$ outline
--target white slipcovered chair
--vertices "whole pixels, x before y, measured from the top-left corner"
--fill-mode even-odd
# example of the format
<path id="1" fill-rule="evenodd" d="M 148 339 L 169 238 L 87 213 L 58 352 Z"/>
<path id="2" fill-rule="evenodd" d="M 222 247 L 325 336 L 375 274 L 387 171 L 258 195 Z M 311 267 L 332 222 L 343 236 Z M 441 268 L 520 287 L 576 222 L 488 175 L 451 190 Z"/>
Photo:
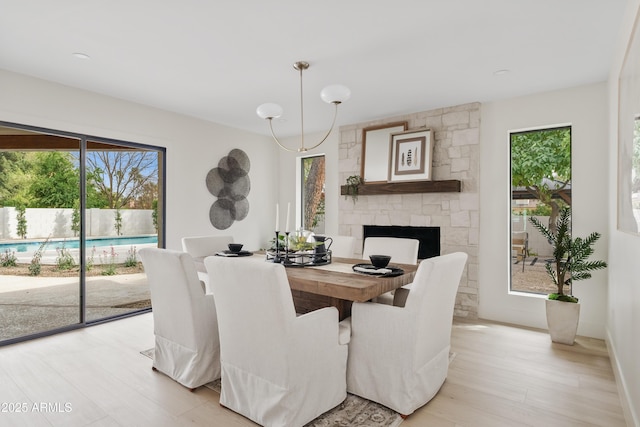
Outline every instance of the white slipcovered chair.
<path id="1" fill-rule="evenodd" d="M 391 256 L 391 263 L 412 264 L 417 264 L 419 244 L 419 240 L 406 238 L 384 237 L 367 237 L 364 241 L 363 253 L 362 258 L 368 260 L 370 255 L 378 254 Z"/>
<path id="2" fill-rule="evenodd" d="M 391 256 L 390 263 L 396 263 L 416 265 L 418 260 L 419 240 L 407 238 L 383 237 L 368 237 L 364 240 L 363 259 L 369 260 L 369 255 L 387 255 Z M 391 305 L 394 304 L 394 298 L 395 290 L 381 295 L 375 298 L 375 302 Z"/>
<path id="3" fill-rule="evenodd" d="M 225 235 L 215 236 L 200 236 L 182 237 L 182 245 L 184 252 L 190 254 L 196 264 L 196 270 L 205 274 L 204 259 L 205 257 L 214 255 L 218 252 L 228 250 L 228 244 L 233 242 L 233 236 Z"/>
<path id="4" fill-rule="evenodd" d="M 206 293 L 211 293 L 209 282 L 210 277 L 207 273 L 204 264 L 204 258 L 214 255 L 218 252 L 228 250 L 228 244 L 233 242 L 233 237 L 228 235 L 223 235 L 219 236 L 195 236 L 182 238 L 182 246 L 184 251 L 191 255 L 200 279 L 205 287 Z"/>
<path id="5" fill-rule="evenodd" d="M 349 392 L 384 405 L 405 416 L 412 413 L 435 396 L 447 376 L 453 313 L 456 295 L 467 258 L 467 254 L 459 252 L 424 260 L 420 263 L 404 308 L 369 302 L 361 303 L 355 302 L 352 307 L 351 326 L 347 375 L 347 388 Z"/>
<path id="6" fill-rule="evenodd" d="M 155 349 L 153 361 L 153 368 L 165 374 L 186 387 L 193 390 L 220 377 L 220 355 L 216 308 L 212 294 L 207 296 L 200 282 L 191 256 L 183 252 L 157 248 L 143 248 L 139 252 L 149 284 L 153 311 L 155 342 Z"/>
<path id="7" fill-rule="evenodd" d="M 331 237 L 333 241 L 330 247 L 332 253 L 332 257 L 349 258 L 355 258 L 355 251 L 356 239 L 352 236 L 337 235 Z"/>
<path id="8" fill-rule="evenodd" d="M 237 259 L 218 257 L 206 257 L 205 262 L 206 269 L 217 277 L 211 286 L 218 309 L 218 320 L 221 348 L 222 386 L 220 404 L 264 426 L 302 426 L 342 402 L 346 397 L 346 367 L 348 331 L 342 344 L 339 339 L 338 310 L 334 307 L 323 308 L 297 317 L 284 266 L 280 264 L 248 261 L 240 264 Z"/>

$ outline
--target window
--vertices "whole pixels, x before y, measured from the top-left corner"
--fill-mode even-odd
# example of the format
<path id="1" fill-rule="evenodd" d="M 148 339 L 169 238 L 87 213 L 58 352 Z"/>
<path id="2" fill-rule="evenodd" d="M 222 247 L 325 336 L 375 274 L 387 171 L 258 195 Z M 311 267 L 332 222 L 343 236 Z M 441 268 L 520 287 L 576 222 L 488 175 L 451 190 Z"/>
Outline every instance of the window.
<path id="1" fill-rule="evenodd" d="M 571 126 L 514 132 L 510 134 L 511 162 L 510 244 L 509 248 L 511 260 L 510 291 L 546 294 L 554 292 L 555 288 L 544 267 L 552 252 L 551 246 L 531 224 L 528 219 L 533 215 L 554 230 L 557 218 L 562 207 L 571 205 Z"/>
<path id="2" fill-rule="evenodd" d="M 0 308 L 0 316 L 5 319 L 0 335 L 0 345 L 81 327 L 90 323 L 123 316 L 150 309 L 149 289 L 136 253 L 143 246 L 164 246 L 163 208 L 164 182 L 164 149 L 132 143 L 0 122 Z"/>
<path id="3" fill-rule="evenodd" d="M 303 229 L 312 231 L 317 234 L 324 234 L 325 230 L 325 155 L 317 155 L 319 156 L 305 157 L 301 158 L 302 183 L 301 187 L 302 225 Z"/>

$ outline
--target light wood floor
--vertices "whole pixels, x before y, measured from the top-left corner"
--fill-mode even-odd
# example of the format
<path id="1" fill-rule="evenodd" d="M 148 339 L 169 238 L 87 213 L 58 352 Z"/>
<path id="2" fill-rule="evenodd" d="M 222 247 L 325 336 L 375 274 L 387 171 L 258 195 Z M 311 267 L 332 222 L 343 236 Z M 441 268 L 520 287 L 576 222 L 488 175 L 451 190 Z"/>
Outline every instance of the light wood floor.
<path id="1" fill-rule="evenodd" d="M 192 393 L 163 375 L 151 370 L 151 361 L 138 353 L 153 346 L 153 320 L 150 313 L 64 334 L 0 348 L 0 426 L 180 426 L 184 425 L 232 427 L 256 425 L 246 419 L 219 406 L 217 393 L 203 387 Z M 456 319 L 452 336 L 452 350 L 457 354 L 450 367 L 447 380 L 435 398 L 404 421 L 401 427 L 448 426 L 608 426 L 625 426 L 612 371 L 604 342 L 580 337 L 573 347 L 551 343 L 546 332 L 486 322 L 467 322 Z M 25 409 L 27 413 L 16 413 L 16 404 Z"/>

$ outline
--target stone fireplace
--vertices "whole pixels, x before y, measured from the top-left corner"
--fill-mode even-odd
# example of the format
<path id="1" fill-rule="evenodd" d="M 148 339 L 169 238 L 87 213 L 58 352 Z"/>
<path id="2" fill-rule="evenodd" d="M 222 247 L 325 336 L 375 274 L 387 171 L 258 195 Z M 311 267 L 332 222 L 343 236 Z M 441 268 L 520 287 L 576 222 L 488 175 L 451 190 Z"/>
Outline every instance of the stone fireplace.
<path id="1" fill-rule="evenodd" d="M 439 227 L 439 253 L 444 254 L 460 251 L 468 253 L 468 261 L 459 287 L 455 309 L 455 316 L 475 318 L 478 312 L 478 296 L 477 281 L 479 240 L 479 160 L 480 138 L 479 134 L 480 114 L 480 103 L 474 103 L 444 108 L 340 127 L 339 170 L 339 183 L 344 186 L 347 177 L 361 174 L 362 128 L 407 120 L 409 131 L 425 127 L 433 130 L 434 142 L 432 180 L 461 180 L 461 192 L 446 192 L 402 194 L 359 195 L 356 202 L 341 196 L 339 202 L 338 234 L 354 236 L 358 242 L 356 246 L 361 253 L 364 234 L 364 225 L 410 227 Z"/>

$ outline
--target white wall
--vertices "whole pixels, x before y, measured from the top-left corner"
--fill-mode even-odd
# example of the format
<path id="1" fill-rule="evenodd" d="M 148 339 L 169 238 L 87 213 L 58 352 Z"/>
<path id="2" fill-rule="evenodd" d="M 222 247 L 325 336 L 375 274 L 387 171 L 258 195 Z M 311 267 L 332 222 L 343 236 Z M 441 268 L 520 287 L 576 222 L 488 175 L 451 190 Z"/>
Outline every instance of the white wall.
<path id="1" fill-rule="evenodd" d="M 251 250 L 264 247 L 270 236 L 275 213 L 264 208 L 275 204 L 278 183 L 273 180 L 274 165 L 278 168 L 277 150 L 267 137 L 261 136 L 216 124 L 151 108 L 9 72 L 0 69 L 0 120 L 5 121 L 165 147 L 167 151 L 166 243 L 168 248 L 181 249 L 181 237 L 190 235 L 231 234 Z M 205 182 L 206 174 L 233 148 L 243 149 L 251 159 L 251 190 L 249 196 L 250 209 L 247 218 L 222 231 L 214 228 L 209 221 L 209 207 L 217 199 L 208 192 Z"/>
<path id="2" fill-rule="evenodd" d="M 603 236 L 597 244 L 594 258 L 607 260 L 608 222 L 608 209 L 603 200 L 607 200 L 608 155 L 607 112 L 607 92 L 605 83 L 597 84 L 484 104 L 481 109 L 480 202 L 480 239 L 483 249 L 480 254 L 479 289 L 479 317 L 546 329 L 544 297 L 539 298 L 507 294 L 509 275 L 510 168 L 509 157 L 509 131 L 566 124 L 572 125 L 572 230 L 575 236 L 584 236 L 593 231 L 599 231 Z M 600 338 L 605 336 L 607 288 L 607 270 L 594 273 L 592 279 L 573 284 L 573 293 L 581 300 L 581 315 L 578 334 Z"/>
<path id="3" fill-rule="evenodd" d="M 617 230 L 616 220 L 617 216 L 617 162 L 618 78 L 627 46 L 631 35 L 633 23 L 639 12 L 640 0 L 630 0 L 621 31 L 620 43 L 616 52 L 616 59 L 611 68 L 609 83 L 609 117 L 610 121 L 609 136 L 609 196 L 608 200 L 609 210 L 609 282 L 607 324 L 607 341 L 610 351 L 611 358 L 628 424 L 640 426 L 640 343 L 639 335 L 640 327 L 640 247 L 640 236 L 624 233 Z"/>

